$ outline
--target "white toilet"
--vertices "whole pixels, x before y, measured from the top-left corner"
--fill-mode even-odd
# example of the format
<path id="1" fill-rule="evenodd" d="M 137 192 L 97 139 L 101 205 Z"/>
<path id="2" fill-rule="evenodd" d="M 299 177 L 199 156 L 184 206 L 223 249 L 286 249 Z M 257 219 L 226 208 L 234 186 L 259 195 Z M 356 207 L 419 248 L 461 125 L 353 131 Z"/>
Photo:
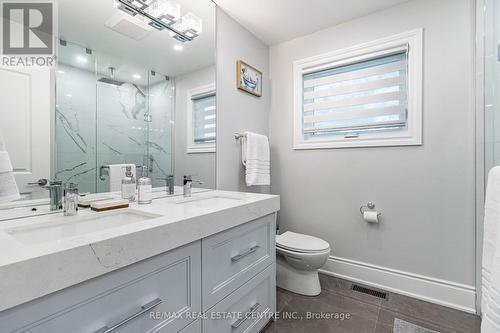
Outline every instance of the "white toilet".
<path id="1" fill-rule="evenodd" d="M 276 236 L 277 262 L 277 286 L 295 293 L 310 296 L 315 296 L 321 294 L 321 288 L 319 280 L 318 271 L 326 262 L 330 254 L 330 245 L 325 241 L 320 238 L 288 231 L 284 233 Z"/>

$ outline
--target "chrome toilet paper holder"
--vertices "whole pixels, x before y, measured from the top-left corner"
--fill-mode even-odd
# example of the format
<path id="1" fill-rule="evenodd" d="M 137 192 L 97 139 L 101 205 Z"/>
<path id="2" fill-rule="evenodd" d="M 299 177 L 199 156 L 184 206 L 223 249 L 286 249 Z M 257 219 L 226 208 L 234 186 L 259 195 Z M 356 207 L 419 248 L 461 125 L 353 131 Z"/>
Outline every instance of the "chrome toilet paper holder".
<path id="1" fill-rule="evenodd" d="M 360 206 L 359 210 L 360 210 L 361 215 L 363 215 L 365 211 L 372 210 L 373 210 L 377 207 L 376 206 L 373 202 L 369 202 L 365 205 Z M 377 216 L 381 217 L 381 213 L 378 213 Z"/>

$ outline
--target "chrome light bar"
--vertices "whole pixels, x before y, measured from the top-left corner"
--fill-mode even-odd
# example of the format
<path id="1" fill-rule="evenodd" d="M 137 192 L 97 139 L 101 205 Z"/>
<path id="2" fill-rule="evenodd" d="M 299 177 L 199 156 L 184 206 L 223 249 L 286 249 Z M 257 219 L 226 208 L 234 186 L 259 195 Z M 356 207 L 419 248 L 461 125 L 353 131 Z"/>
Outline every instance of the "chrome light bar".
<path id="1" fill-rule="evenodd" d="M 191 41 L 199 35 L 194 29 L 189 29 L 184 32 L 180 31 L 173 26 L 177 22 L 166 15 L 163 15 L 157 18 L 144 11 L 150 6 L 151 0 L 115 0 L 117 4 L 117 8 L 126 13 L 132 16 L 141 15 L 149 20 L 149 25 L 160 31 L 167 29 L 173 33 L 172 37 L 179 41 L 184 42 Z M 167 19 L 167 22 L 163 21 Z"/>

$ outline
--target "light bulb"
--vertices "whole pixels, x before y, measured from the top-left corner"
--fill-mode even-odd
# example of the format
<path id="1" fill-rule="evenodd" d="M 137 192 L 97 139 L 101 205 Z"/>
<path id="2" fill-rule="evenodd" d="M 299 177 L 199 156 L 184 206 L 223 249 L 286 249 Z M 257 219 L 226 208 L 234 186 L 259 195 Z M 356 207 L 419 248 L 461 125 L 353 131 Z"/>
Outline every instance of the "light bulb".
<path id="1" fill-rule="evenodd" d="M 181 8 L 180 4 L 177 3 L 172 1 L 166 0 L 161 0 L 163 4 L 163 10 L 164 14 L 168 16 L 168 17 L 171 21 L 175 22 L 179 20 L 181 16 Z"/>
<path id="2" fill-rule="evenodd" d="M 151 5 L 151 6 L 146 9 L 146 12 L 152 16 L 159 19 L 168 25 L 172 24 L 179 20 L 181 11 L 181 7 L 178 3 L 168 0 L 158 0 Z"/>
<path id="3" fill-rule="evenodd" d="M 197 16 L 191 12 L 188 12 L 188 13 L 181 17 L 181 31 L 185 33 L 189 36 L 192 37 L 196 35 L 199 35 L 202 31 L 202 19 Z"/>

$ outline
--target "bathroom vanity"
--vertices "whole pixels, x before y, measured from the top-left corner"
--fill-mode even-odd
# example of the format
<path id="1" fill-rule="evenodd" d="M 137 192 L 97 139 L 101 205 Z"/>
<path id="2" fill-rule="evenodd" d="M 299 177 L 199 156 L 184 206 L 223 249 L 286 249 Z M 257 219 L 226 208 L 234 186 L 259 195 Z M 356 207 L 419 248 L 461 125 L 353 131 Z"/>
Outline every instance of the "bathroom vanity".
<path id="1" fill-rule="evenodd" d="M 134 203 L 130 208 L 101 213 L 83 210 L 76 217 L 67 217 L 57 214 L 0 222 L 0 332 L 7 332 L 190 332 L 218 333 L 229 332 L 259 332 L 271 318 L 275 310 L 275 216 L 279 208 L 279 196 L 236 192 L 210 191 L 193 194 L 192 198 L 172 197 L 154 200 L 151 205 L 140 206 Z"/>

